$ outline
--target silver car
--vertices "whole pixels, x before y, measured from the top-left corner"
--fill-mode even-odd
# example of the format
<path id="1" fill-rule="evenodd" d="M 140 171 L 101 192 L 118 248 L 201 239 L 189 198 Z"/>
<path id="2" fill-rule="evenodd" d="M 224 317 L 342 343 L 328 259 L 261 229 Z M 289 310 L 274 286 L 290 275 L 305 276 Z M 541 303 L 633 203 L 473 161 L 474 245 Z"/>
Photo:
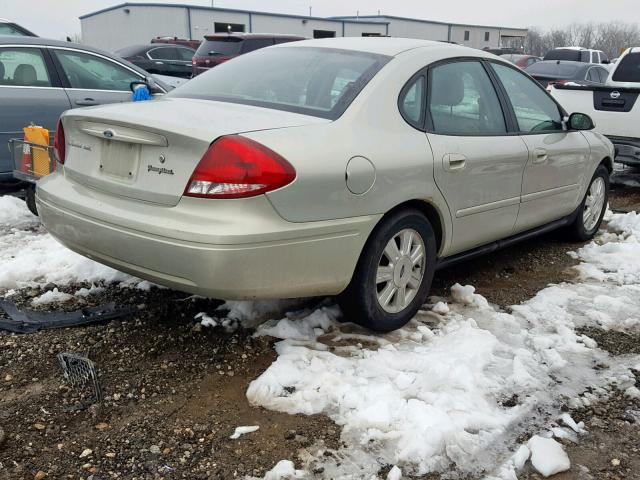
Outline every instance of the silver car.
<path id="1" fill-rule="evenodd" d="M 61 169 L 41 182 L 37 191 L 38 208 L 47 229 L 69 248 L 107 265 L 177 289 L 223 299 L 245 299 L 337 295 L 346 318 L 378 331 L 388 331 L 406 324 L 425 301 L 436 268 L 553 228 L 565 227 L 572 236 L 585 241 L 597 232 L 605 210 L 614 149 L 609 141 L 593 131 L 590 117 L 577 113 L 569 116 L 534 80 L 509 63 L 490 54 L 460 46 L 419 40 L 383 38 L 345 38 L 307 41 L 264 49 L 227 62 L 183 85 L 161 99 L 137 105 L 115 105 L 65 112 L 56 140 Z"/>
<path id="2" fill-rule="evenodd" d="M 148 73 L 124 60 L 97 49 L 67 42 L 24 36 L 4 36 L 0 28 L 0 184 L 13 178 L 13 164 L 7 146 L 9 138 L 23 138 L 22 128 L 32 123 L 48 128 L 53 133 L 58 119 L 63 111 L 72 108 L 116 102 L 129 102 L 131 98 L 130 83 L 147 81 Z M 168 88 L 160 82 L 154 93 L 164 93 Z"/>

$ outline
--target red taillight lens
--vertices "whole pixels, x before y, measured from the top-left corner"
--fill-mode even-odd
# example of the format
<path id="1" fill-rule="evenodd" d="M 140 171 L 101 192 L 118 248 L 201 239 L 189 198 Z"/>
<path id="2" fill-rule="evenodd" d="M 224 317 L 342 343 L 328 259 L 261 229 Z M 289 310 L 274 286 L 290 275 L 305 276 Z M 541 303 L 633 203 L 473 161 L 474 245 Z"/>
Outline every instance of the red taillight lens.
<path id="1" fill-rule="evenodd" d="M 262 144 L 241 136 L 234 135 L 222 137 L 213 143 L 200 161 L 189 181 L 183 195 L 194 197 L 215 198 L 243 198 L 255 196 L 280 188 L 292 182 L 296 176 L 295 169 L 282 157 Z"/>
<path id="2" fill-rule="evenodd" d="M 63 126 L 61 120 L 58 120 L 56 131 L 54 139 L 54 151 L 56 159 L 60 164 L 64 164 L 65 160 L 66 151 L 66 147 L 65 136 Z"/>

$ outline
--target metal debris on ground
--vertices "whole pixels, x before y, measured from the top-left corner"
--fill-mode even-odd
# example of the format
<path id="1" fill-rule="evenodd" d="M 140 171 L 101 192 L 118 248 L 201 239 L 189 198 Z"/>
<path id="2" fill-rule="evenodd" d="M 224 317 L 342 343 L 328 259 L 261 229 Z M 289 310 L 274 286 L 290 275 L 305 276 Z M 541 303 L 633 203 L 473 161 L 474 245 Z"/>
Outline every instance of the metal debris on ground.
<path id="1" fill-rule="evenodd" d="M 57 356 L 61 366 L 65 380 L 74 388 L 79 390 L 87 388 L 92 388 L 96 403 L 101 403 L 103 399 L 100 385 L 94 363 L 89 359 L 73 353 L 60 353 Z"/>
<path id="2" fill-rule="evenodd" d="M 93 324 L 108 321 L 113 319 L 130 315 L 137 311 L 136 306 L 127 306 L 117 307 L 114 302 L 95 307 L 89 307 L 71 312 L 58 311 L 50 312 L 45 312 L 26 310 L 21 310 L 12 302 L 0 299 L 0 330 L 5 330 L 15 333 L 33 333 L 41 330 L 59 328 L 63 328 Z M 3 310 L 9 318 L 3 318 Z"/>

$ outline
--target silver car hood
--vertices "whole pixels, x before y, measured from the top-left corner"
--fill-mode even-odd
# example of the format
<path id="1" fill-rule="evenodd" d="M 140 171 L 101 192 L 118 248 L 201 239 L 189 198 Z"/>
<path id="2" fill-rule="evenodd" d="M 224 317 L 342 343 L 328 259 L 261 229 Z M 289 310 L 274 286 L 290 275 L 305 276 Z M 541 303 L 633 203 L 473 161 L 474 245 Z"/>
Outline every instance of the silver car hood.
<path id="1" fill-rule="evenodd" d="M 324 119 L 288 112 L 244 105 L 203 100 L 178 98 L 164 98 L 145 102 L 114 104 L 68 111 L 62 117 L 67 145 L 65 174 L 71 179 L 109 193 L 144 201 L 169 205 L 177 204 L 193 171 L 211 143 L 220 136 L 264 130 L 286 128 L 330 122 Z"/>

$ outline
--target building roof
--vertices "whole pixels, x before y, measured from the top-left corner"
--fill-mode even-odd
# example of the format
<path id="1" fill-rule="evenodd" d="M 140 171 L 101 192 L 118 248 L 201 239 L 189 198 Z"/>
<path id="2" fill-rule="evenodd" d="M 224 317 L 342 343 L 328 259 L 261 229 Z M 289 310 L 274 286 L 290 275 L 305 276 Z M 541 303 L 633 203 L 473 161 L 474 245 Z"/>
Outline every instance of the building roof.
<path id="1" fill-rule="evenodd" d="M 296 15 L 249 10 L 202 6 L 198 5 L 163 3 L 152 3 L 126 2 L 89 13 L 79 17 L 80 20 L 88 18 L 103 13 L 122 8 L 133 7 L 159 7 L 180 8 L 215 11 L 234 13 L 240 13 L 258 15 L 265 15 L 286 18 L 293 18 L 303 20 L 318 20 L 339 23 L 352 23 L 387 24 L 388 22 L 381 21 L 371 22 L 359 22 L 354 20 L 334 18 L 317 17 L 301 15 Z"/>
<path id="2" fill-rule="evenodd" d="M 330 18 L 344 20 L 357 20 L 362 19 L 368 22 L 370 21 L 384 23 L 391 23 L 387 20 L 397 20 L 410 21 L 422 23 L 433 24 L 457 26 L 468 27 L 487 28 L 511 30 L 519 30 L 526 33 L 529 29 L 520 27 L 513 27 L 497 26 L 481 25 L 450 22 L 446 22 L 431 20 L 398 16 L 386 15 L 361 15 L 356 17 L 352 16 L 336 16 Z"/>

